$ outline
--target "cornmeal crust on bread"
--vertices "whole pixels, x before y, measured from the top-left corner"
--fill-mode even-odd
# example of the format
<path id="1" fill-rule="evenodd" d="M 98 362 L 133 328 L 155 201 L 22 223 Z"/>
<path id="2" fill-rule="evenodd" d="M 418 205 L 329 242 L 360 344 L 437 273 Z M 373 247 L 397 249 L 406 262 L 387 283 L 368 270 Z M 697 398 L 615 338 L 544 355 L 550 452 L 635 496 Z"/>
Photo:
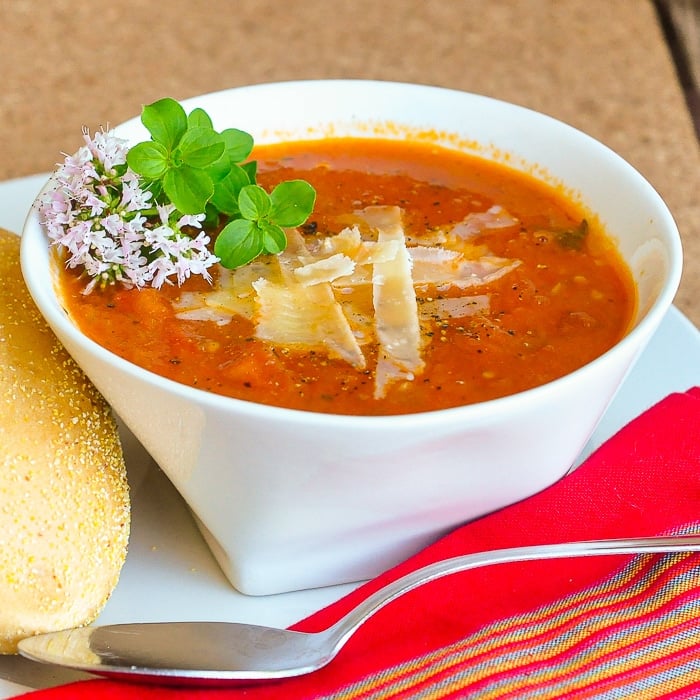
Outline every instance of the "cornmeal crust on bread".
<path id="1" fill-rule="evenodd" d="M 124 462 L 115 421 L 107 403 L 65 351 L 36 308 L 22 278 L 19 261 L 20 238 L 0 228 L 0 654 L 15 653 L 18 640 L 37 633 L 84 625 L 92 621 L 103 607 L 117 583 L 125 559 L 130 526 L 130 502 Z"/>

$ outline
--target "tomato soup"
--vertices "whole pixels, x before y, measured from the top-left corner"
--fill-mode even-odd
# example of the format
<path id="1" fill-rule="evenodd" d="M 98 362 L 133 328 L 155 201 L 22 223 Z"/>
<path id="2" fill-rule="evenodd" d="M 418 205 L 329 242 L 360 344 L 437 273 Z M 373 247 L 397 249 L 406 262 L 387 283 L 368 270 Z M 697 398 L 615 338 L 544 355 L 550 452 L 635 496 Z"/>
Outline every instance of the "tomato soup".
<path id="1" fill-rule="evenodd" d="M 500 164 L 428 144 L 378 139 L 328 139 L 255 148 L 259 183 L 269 189 L 281 180 L 304 178 L 317 189 L 316 207 L 307 224 L 289 233 L 289 247 L 280 259 L 257 259 L 244 270 L 215 272 L 213 284 L 192 278 L 183 285 L 141 290 L 110 286 L 83 295 L 84 281 L 71 271 L 62 272 L 65 302 L 72 318 L 88 336 L 121 357 L 161 375 L 206 391 L 260 403 L 311 411 L 363 415 L 401 414 L 448 408 L 501 397 L 546 383 L 586 364 L 612 347 L 627 332 L 637 299 L 633 282 L 607 231 L 562 190 Z"/>

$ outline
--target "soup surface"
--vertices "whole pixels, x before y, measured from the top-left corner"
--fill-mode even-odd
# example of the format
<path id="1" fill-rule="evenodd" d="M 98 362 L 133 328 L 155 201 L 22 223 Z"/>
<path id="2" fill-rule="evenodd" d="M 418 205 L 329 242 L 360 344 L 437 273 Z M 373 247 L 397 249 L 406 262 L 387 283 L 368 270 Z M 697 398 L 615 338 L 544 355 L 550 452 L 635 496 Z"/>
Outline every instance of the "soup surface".
<path id="1" fill-rule="evenodd" d="M 303 228 L 289 232 L 289 247 L 280 257 L 259 259 L 237 271 L 218 270 L 212 284 L 194 277 L 183 285 L 141 290 L 112 286 L 82 294 L 85 282 L 69 270 L 62 274 L 64 294 L 70 315 L 87 335 L 125 359 L 171 379 L 209 391 L 256 402 L 311 411 L 370 415 L 411 413 L 463 405 L 504 396 L 548 382 L 578 368 L 606 351 L 625 334 L 634 310 L 635 294 L 632 279 L 608 235 L 560 190 L 504 166 L 427 144 L 377 139 L 332 139 L 255 148 L 260 183 L 269 189 L 279 181 L 303 177 L 318 191 L 315 211 Z"/>

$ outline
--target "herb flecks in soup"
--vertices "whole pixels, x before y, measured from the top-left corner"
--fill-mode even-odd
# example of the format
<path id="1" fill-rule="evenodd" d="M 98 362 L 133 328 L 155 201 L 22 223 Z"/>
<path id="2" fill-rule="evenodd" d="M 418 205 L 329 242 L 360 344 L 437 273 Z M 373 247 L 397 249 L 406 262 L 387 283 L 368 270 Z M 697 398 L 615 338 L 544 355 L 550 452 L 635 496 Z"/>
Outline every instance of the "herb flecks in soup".
<path id="1" fill-rule="evenodd" d="M 63 275 L 69 313 L 89 336 L 123 357 L 166 377 L 206 390 L 252 401 L 312 411 L 370 415 L 418 412 L 473 403 L 534 387 L 570 372 L 605 352 L 623 336 L 631 319 L 636 296 L 631 278 L 607 234 L 561 191 L 498 164 L 427 144 L 371 139 L 329 139 L 256 148 L 259 184 L 268 189 L 283 181 L 302 179 L 312 184 L 317 194 L 315 210 L 305 225 L 287 232 L 287 248 L 277 255 L 264 255 L 237 269 L 214 269 L 212 284 L 192 278 L 179 287 L 167 285 L 158 290 L 109 287 L 82 294 L 83 282 L 69 270 Z"/>

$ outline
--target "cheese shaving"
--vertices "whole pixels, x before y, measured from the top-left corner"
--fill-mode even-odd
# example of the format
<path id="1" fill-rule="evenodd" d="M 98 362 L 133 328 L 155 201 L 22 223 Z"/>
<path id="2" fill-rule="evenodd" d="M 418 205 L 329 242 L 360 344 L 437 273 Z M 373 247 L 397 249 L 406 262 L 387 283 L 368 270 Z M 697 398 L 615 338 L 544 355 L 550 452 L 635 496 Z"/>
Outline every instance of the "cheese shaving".
<path id="1" fill-rule="evenodd" d="M 494 205 L 484 212 L 474 212 L 467 215 L 464 220 L 455 226 L 450 233 L 453 235 L 463 239 L 468 239 L 481 234 L 488 230 L 512 227 L 519 225 L 519 220 L 511 215 L 506 209 L 499 205 Z"/>
<path id="2" fill-rule="evenodd" d="M 357 226 L 345 228 L 335 235 L 324 238 L 321 242 L 319 247 L 318 254 L 325 257 L 338 253 L 342 253 L 354 259 L 357 257 L 357 253 L 362 245 L 362 239 L 360 231 Z"/>
<path id="3" fill-rule="evenodd" d="M 253 284 L 257 294 L 257 317 L 256 336 L 264 340 L 283 345 L 325 346 L 331 356 L 340 357 L 356 368 L 363 369 L 366 365 L 366 361 L 349 324 L 328 283 L 321 283 L 307 286 L 300 284 L 276 284 L 261 278 Z"/>
<path id="4" fill-rule="evenodd" d="M 421 353 L 421 334 L 416 296 L 411 273 L 411 260 L 406 247 L 400 209 L 396 207 L 371 207 L 365 210 L 366 221 L 371 227 L 377 229 L 378 243 L 395 242 L 399 245 L 394 259 L 375 263 L 373 273 L 373 297 L 375 316 L 375 328 L 380 347 L 380 358 L 387 360 L 382 372 L 386 375 L 375 393 L 375 397 L 383 396 L 392 378 L 392 369 L 397 380 L 422 370 L 424 365 Z"/>
<path id="5" fill-rule="evenodd" d="M 337 253 L 328 257 L 313 261 L 295 269 L 294 274 L 297 281 L 304 285 L 310 285 L 325 282 L 330 282 L 338 278 L 352 274 L 355 268 L 355 262 L 345 254 Z"/>
<path id="6" fill-rule="evenodd" d="M 423 246 L 417 246 L 409 249 L 413 267 L 413 277 L 415 285 L 424 285 L 433 284 L 442 290 L 454 286 L 460 289 L 483 285 L 494 281 L 506 274 L 519 265 L 521 261 L 493 256 L 484 256 L 476 260 L 471 260 L 462 253 L 451 249 Z"/>

